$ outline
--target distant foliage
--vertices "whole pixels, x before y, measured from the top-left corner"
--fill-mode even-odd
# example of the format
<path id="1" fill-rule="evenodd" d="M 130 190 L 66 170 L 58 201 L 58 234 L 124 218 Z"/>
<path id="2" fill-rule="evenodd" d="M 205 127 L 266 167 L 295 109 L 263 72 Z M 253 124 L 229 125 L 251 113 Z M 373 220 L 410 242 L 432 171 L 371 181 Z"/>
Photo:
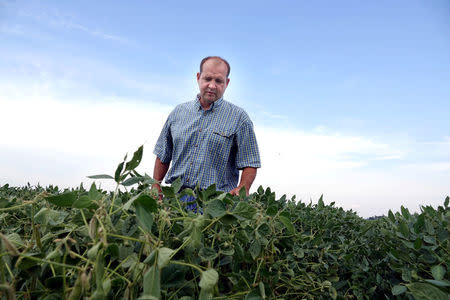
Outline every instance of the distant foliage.
<path id="1" fill-rule="evenodd" d="M 142 157 L 142 146 L 128 162 L 124 159 L 113 176 L 99 175 L 92 177 L 115 180 L 118 186 L 133 187 L 128 192 L 117 188 L 114 193 L 100 190 L 93 184 L 88 191 L 81 187 L 60 192 L 57 187 L 0 187 L 0 299 L 81 299 L 85 297 L 95 299 L 368 299 L 448 299 L 450 290 L 449 273 L 450 256 L 449 251 L 449 198 L 439 207 L 422 207 L 421 214 L 412 214 L 404 207 L 397 213 L 367 221 L 348 210 L 325 204 L 322 198 L 315 204 L 307 204 L 283 197 L 277 199 L 271 189 L 259 187 L 256 193 L 246 196 L 244 190 L 239 197 L 216 191 L 214 185 L 205 190 L 180 190 L 182 182 L 178 181 L 163 189 L 164 196 L 163 203 L 157 202 L 157 195 L 151 187 L 155 182 L 147 175 L 141 175 L 135 171 Z M 184 194 L 196 195 L 199 212 L 186 211 L 179 199 Z"/>

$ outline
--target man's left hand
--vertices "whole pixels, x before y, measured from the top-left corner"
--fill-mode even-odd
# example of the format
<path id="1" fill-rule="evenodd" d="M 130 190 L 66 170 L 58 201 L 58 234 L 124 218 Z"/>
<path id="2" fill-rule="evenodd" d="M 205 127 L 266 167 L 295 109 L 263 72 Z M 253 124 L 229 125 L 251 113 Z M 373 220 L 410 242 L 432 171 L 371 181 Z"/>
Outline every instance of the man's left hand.
<path id="1" fill-rule="evenodd" d="M 238 186 L 238 187 L 230 191 L 230 194 L 233 195 L 238 196 L 239 194 L 239 192 L 241 188 L 245 188 L 246 192 L 246 196 L 249 196 L 249 190 L 244 186 Z"/>

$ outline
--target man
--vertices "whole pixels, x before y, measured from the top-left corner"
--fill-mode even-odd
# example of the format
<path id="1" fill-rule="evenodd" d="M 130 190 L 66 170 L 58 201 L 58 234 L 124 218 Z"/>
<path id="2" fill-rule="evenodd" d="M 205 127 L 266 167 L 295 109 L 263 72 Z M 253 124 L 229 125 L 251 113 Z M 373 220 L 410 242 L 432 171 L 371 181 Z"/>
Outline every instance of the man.
<path id="1" fill-rule="evenodd" d="M 220 57 L 213 56 L 204 58 L 200 64 L 200 70 L 197 74 L 197 81 L 200 92 L 194 101 L 189 102 L 178 105 L 170 114 L 162 130 L 155 147 L 154 153 L 157 157 L 155 162 L 153 178 L 160 182 L 166 177 L 166 183 L 171 184 L 176 178 L 181 177 L 184 188 L 198 186 L 203 189 L 215 183 L 218 190 L 237 195 L 242 187 L 245 187 L 247 195 L 256 176 L 257 168 L 261 167 L 259 152 L 251 120 L 244 110 L 223 99 L 223 95 L 230 81 L 229 77 L 230 67 L 227 61 Z M 240 180 L 238 185 L 239 170 L 242 170 Z M 172 165 L 169 170 L 171 161 Z"/>

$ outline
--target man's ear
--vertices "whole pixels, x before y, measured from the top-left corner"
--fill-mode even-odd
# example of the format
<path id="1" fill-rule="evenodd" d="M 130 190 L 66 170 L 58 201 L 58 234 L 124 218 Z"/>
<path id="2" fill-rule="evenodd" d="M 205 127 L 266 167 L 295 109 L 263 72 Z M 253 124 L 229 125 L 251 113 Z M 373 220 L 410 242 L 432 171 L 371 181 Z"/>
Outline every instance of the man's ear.
<path id="1" fill-rule="evenodd" d="M 226 85 L 227 87 L 230 81 L 230 79 L 228 77 L 226 80 Z"/>
<path id="2" fill-rule="evenodd" d="M 200 78 L 200 73 L 198 71 L 197 76 L 197 82 Z"/>

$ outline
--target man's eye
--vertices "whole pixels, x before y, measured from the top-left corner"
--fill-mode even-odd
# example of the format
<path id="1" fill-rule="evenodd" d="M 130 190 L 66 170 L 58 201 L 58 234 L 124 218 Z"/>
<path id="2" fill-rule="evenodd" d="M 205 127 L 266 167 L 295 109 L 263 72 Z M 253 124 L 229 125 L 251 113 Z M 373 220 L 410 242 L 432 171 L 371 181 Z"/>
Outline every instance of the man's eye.
<path id="1" fill-rule="evenodd" d="M 221 80 L 216 80 L 216 83 L 221 84 L 224 82 Z"/>

